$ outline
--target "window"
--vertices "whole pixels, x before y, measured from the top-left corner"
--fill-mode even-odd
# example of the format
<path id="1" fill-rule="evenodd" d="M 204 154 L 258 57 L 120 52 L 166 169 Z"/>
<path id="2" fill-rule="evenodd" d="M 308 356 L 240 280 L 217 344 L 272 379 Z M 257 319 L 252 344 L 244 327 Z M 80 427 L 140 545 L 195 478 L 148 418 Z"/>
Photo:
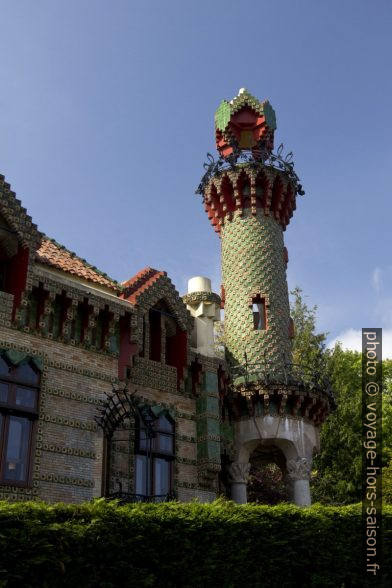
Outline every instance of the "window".
<path id="1" fill-rule="evenodd" d="M 149 322 L 150 330 L 149 334 L 150 342 L 150 359 L 154 361 L 161 362 L 161 312 L 157 309 L 154 308 L 149 311 Z"/>
<path id="2" fill-rule="evenodd" d="M 169 417 L 165 413 L 161 413 L 160 417 L 153 423 L 154 437 L 149 438 L 145 427 L 140 418 L 138 425 L 137 430 L 135 464 L 135 493 L 142 496 L 151 496 L 165 498 L 172 490 L 172 466 L 174 458 L 174 424 Z"/>
<path id="3" fill-rule="evenodd" d="M 0 290 L 5 291 L 6 287 L 7 267 L 7 260 L 3 259 L 0 258 Z"/>
<path id="4" fill-rule="evenodd" d="M 266 316 L 265 299 L 258 296 L 253 298 L 252 302 L 253 320 L 255 330 L 266 330 Z"/>
<path id="5" fill-rule="evenodd" d="M 39 372 L 31 363 L 25 362 L 16 367 L 10 366 L 4 357 L 0 357 L 0 482 L 15 485 L 28 485 L 31 471 L 31 458 L 32 438 L 34 423 L 38 415 Z"/>

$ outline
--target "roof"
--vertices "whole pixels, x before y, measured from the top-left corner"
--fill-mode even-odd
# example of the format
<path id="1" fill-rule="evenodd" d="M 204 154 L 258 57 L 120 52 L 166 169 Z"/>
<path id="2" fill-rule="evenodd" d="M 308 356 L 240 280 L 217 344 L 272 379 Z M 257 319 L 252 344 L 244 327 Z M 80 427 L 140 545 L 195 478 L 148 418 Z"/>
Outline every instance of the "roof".
<path id="1" fill-rule="evenodd" d="M 68 250 L 54 240 L 44 236 L 40 247 L 37 251 L 36 258 L 37 262 L 56 268 L 70 274 L 111 289 L 117 292 L 121 291 L 121 285 L 117 282 L 90 264 L 85 260 L 79 257 L 74 253 Z"/>
<path id="2" fill-rule="evenodd" d="M 150 267 L 146 267 L 129 280 L 122 283 L 122 291 L 120 297 L 141 308 L 147 310 L 153 307 L 162 299 L 167 303 L 170 313 L 177 319 L 181 329 L 186 330 L 190 329 L 193 324 L 193 320 L 185 305 L 171 281 L 168 277 L 166 272 L 157 270 Z"/>
<path id="3" fill-rule="evenodd" d="M 241 88 L 237 96 L 234 97 L 231 101 L 223 100 L 220 104 L 215 114 L 215 124 L 216 128 L 222 131 L 225 131 L 230 121 L 231 117 L 245 106 L 248 106 L 260 115 L 265 117 L 266 123 L 271 130 L 276 130 L 276 117 L 275 112 L 268 100 L 262 102 L 260 101 L 244 88 Z"/>
<path id="4" fill-rule="evenodd" d="M 153 284 L 163 276 L 167 276 L 166 272 L 156 270 L 150 267 L 146 267 L 130 279 L 127 281 L 122 283 L 123 291 L 123 297 L 135 305 L 138 301 L 138 298 Z"/>
<path id="5" fill-rule="evenodd" d="M 27 213 L 26 209 L 21 205 L 21 201 L 16 198 L 16 194 L 11 189 L 10 184 L 6 182 L 4 176 L 0 174 L 0 211 L 9 227 L 14 231 L 23 247 L 26 247 L 34 251 L 39 245 L 41 241 L 42 235 L 38 230 L 36 225 L 32 221 L 31 217 Z"/>

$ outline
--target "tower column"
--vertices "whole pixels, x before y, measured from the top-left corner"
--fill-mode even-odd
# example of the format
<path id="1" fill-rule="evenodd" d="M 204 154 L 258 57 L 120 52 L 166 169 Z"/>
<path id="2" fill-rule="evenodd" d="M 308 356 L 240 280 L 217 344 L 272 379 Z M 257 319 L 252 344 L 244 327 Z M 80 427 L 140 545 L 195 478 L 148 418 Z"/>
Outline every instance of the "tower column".
<path id="1" fill-rule="evenodd" d="M 299 506 L 308 506 L 311 504 L 310 483 L 309 484 L 311 465 L 309 460 L 304 457 L 299 457 L 296 459 L 291 459 L 287 461 L 287 476 L 292 483 L 292 498 L 294 503 Z"/>
<path id="2" fill-rule="evenodd" d="M 228 468 L 229 479 L 231 486 L 231 497 L 233 501 L 239 504 L 247 504 L 247 484 L 249 479 L 250 469 L 250 462 L 233 462 Z"/>
<path id="3" fill-rule="evenodd" d="M 231 364 L 244 364 L 244 352 L 250 364 L 266 363 L 269 368 L 280 370 L 291 358 L 291 341 L 289 337 L 290 312 L 284 253 L 283 229 L 272 216 L 266 216 L 260 208 L 255 215 L 248 210 L 234 213 L 231 220 L 225 219 L 221 232 L 222 246 L 222 269 L 225 292 L 225 341 L 228 359 Z"/>

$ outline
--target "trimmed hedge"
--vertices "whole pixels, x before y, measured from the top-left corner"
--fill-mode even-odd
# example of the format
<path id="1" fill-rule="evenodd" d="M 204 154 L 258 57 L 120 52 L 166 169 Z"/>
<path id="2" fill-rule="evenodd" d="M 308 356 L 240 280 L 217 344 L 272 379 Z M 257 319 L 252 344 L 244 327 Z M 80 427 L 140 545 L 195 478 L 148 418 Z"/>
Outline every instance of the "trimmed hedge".
<path id="1" fill-rule="evenodd" d="M 138 587 L 223 588 L 350 587 L 368 586 L 361 575 L 361 505 L 338 507 L 314 506 L 302 509 L 288 504 L 273 507 L 258 505 L 239 506 L 227 501 L 217 501 L 213 504 L 183 503 L 117 505 L 101 499 L 79 505 L 0 502 L 0 587 L 33 587 L 48 588 L 67 586 L 86 588 Z M 383 516 L 384 530 L 383 563 L 384 579 L 368 585 L 387 586 L 392 585 L 392 507 L 384 507 Z"/>

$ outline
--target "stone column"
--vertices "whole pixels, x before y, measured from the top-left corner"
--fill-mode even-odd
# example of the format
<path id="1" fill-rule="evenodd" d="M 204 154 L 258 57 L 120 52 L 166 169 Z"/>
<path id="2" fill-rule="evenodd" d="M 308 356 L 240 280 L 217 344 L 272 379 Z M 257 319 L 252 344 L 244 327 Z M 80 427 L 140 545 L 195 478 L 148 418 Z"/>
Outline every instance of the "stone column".
<path id="1" fill-rule="evenodd" d="M 293 500 L 296 505 L 301 506 L 309 506 L 311 502 L 309 479 L 310 479 L 310 469 L 311 465 L 308 459 L 301 457 L 294 459 L 289 459 L 287 462 L 287 476 L 292 482 Z"/>
<path id="2" fill-rule="evenodd" d="M 239 504 L 247 504 L 247 484 L 249 479 L 250 469 L 250 462 L 233 462 L 228 468 L 229 480 L 231 484 L 231 497 L 233 501 Z"/>

